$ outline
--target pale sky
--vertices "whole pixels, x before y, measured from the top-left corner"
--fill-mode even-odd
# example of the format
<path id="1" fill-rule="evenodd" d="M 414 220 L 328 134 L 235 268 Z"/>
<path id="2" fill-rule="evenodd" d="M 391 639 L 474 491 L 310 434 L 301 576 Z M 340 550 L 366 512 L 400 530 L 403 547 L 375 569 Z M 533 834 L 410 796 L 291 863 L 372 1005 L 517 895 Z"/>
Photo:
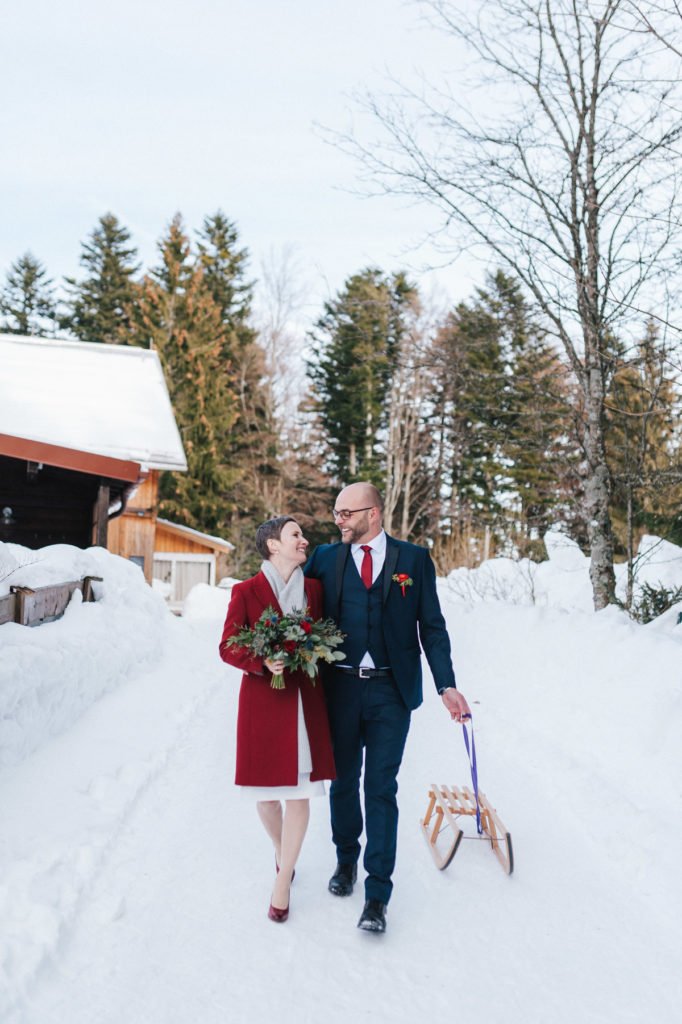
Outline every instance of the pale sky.
<path id="1" fill-rule="evenodd" d="M 390 271 L 406 266 L 424 284 L 458 299 L 468 295 L 484 269 L 461 265 L 427 273 L 422 268 L 438 259 L 428 246 L 409 252 L 433 223 L 428 208 L 410 208 L 395 199 L 362 199 L 342 191 L 357 187 L 358 165 L 322 140 L 315 122 L 343 131 L 352 123 L 354 90 L 384 88 L 388 73 L 411 82 L 421 69 L 432 78 L 458 61 L 454 44 L 423 24 L 417 4 L 393 0 L 119 0 L 114 4 L 88 0 L 31 0 L 9 4 L 2 4 L 3 59 L 0 65 L 0 194 L 2 198 L 0 273 L 2 281 L 11 262 L 29 249 L 45 264 L 56 282 L 65 274 L 79 274 L 80 245 L 104 212 L 111 211 L 130 229 L 146 266 L 155 261 L 155 242 L 178 209 L 190 229 L 199 228 L 204 215 L 221 208 L 239 227 L 242 242 L 251 252 L 253 277 L 270 251 L 293 245 L 310 281 L 311 306 L 340 288 L 346 276 L 372 263 Z"/>

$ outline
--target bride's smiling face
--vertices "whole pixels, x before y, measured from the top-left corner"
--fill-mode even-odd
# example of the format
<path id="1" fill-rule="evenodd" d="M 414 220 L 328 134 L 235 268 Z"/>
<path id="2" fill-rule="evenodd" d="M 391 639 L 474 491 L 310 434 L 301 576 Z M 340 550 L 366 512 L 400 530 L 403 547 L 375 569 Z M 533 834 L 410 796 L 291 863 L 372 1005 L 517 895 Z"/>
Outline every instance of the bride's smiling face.
<path id="1" fill-rule="evenodd" d="M 268 542 L 271 552 L 271 556 L 275 556 L 289 563 L 296 565 L 303 564 L 306 560 L 309 543 L 304 537 L 300 526 L 296 522 L 290 521 L 283 525 L 279 540 L 272 540 Z"/>

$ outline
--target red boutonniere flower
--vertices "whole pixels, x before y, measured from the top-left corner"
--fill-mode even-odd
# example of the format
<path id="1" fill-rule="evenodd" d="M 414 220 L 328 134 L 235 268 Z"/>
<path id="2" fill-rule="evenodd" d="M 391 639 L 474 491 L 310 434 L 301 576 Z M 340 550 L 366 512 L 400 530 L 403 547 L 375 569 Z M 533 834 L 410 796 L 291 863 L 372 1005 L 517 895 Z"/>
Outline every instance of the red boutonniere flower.
<path id="1" fill-rule="evenodd" d="M 397 573 L 392 576 L 392 580 L 398 584 L 401 588 L 402 596 L 405 597 L 407 587 L 413 585 L 413 579 L 404 573 Z"/>

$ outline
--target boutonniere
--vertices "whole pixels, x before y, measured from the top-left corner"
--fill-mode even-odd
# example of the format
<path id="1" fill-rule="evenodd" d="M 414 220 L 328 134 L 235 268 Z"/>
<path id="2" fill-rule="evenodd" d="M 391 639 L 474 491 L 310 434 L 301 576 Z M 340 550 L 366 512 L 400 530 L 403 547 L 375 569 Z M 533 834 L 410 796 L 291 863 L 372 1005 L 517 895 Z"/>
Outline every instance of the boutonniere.
<path id="1" fill-rule="evenodd" d="M 404 598 L 406 593 L 406 588 L 413 585 L 413 581 L 411 577 L 404 573 L 397 573 L 392 576 L 392 581 L 396 582 L 400 587 Z"/>

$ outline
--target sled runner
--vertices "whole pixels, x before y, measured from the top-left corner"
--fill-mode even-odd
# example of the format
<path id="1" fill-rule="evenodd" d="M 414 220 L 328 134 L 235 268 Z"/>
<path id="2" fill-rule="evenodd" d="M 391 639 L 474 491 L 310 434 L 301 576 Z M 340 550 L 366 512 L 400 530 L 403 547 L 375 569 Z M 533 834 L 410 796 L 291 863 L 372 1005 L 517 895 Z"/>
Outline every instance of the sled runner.
<path id="1" fill-rule="evenodd" d="M 461 816 L 475 816 L 478 836 L 471 838 L 489 839 L 493 851 L 506 873 L 511 875 L 513 868 L 513 854 L 510 834 L 485 795 L 479 790 L 473 725 L 470 721 L 462 724 L 464 740 L 470 765 L 473 791 L 467 787 L 448 786 L 432 784 L 429 790 L 429 802 L 425 817 L 420 823 L 423 834 L 439 871 L 446 869 L 454 857 L 463 837 L 463 831 L 459 823 Z M 441 833 L 446 831 L 446 836 L 441 840 Z M 467 729 L 471 728 L 471 740 Z"/>
<path id="2" fill-rule="evenodd" d="M 423 834 L 438 870 L 445 870 L 454 858 L 463 837 L 463 832 L 458 820 L 462 815 L 477 816 L 476 795 L 467 787 L 448 786 L 432 784 L 429 790 L 429 801 L 425 817 L 420 823 Z M 511 836 L 497 813 L 483 793 L 478 791 L 478 800 L 482 836 L 490 841 L 492 850 L 507 874 L 511 874 L 513 870 L 513 854 Z"/>

